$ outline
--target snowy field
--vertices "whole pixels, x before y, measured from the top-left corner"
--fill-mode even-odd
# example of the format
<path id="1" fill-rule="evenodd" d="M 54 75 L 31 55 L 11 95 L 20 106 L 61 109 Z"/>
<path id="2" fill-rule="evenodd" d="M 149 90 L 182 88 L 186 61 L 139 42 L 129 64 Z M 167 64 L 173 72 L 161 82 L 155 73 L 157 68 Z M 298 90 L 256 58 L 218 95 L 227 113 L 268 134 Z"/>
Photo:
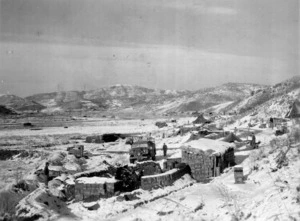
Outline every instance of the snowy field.
<path id="1" fill-rule="evenodd" d="M 244 167 L 245 183 L 235 185 L 233 168 L 228 168 L 221 176 L 214 178 L 208 183 L 198 183 L 187 174 L 179 179 L 171 186 L 149 191 L 138 189 L 131 193 L 136 197 L 128 201 L 120 200 L 119 195 L 97 201 L 99 208 L 95 210 L 88 210 L 84 202 L 57 202 L 44 192 L 43 186 L 29 198 L 33 200 L 35 207 L 30 208 L 29 212 L 38 213 L 41 209 L 48 220 L 128 220 L 132 221 L 151 220 L 226 220 L 300 220 L 300 144 L 294 143 L 287 154 L 286 164 L 278 169 L 276 161 L 281 150 L 284 151 L 288 148 L 283 144 L 287 139 L 286 135 L 276 138 L 272 129 L 255 127 L 250 130 L 255 132 L 257 140 L 261 141 L 260 148 L 254 150 L 245 145 L 240 146 L 235 150 L 236 162 Z M 84 163 L 85 169 L 90 170 L 103 166 L 103 160 L 113 165 L 125 165 L 129 163 L 129 157 L 128 153 L 130 146 L 125 144 L 125 140 L 119 140 L 115 142 L 101 144 L 85 143 L 85 137 L 92 134 L 113 133 L 141 133 L 154 136 L 157 147 L 157 159 L 161 165 L 163 161 L 162 147 L 165 142 L 169 148 L 168 157 L 181 155 L 180 147 L 191 139 L 191 132 L 184 135 L 174 135 L 179 126 L 187 124 L 196 118 L 183 118 L 174 123 L 168 122 L 168 126 L 160 129 L 154 125 L 158 120 L 114 120 L 94 122 L 89 122 L 67 128 L 59 127 L 45 127 L 40 130 L 20 129 L 0 131 L 1 148 L 24 149 L 33 151 L 32 155 L 24 157 L 16 156 L 8 160 L 0 161 L 1 187 L 5 187 L 19 179 L 33 176 L 37 168 L 43 168 L 44 163 L 56 153 L 66 153 L 66 148 L 74 144 L 83 144 L 85 148 L 91 155 Z M 248 137 L 243 134 L 248 130 L 245 125 L 232 124 L 226 127 L 226 130 L 232 131 L 234 127 L 238 127 L 238 134 L 245 141 Z M 53 204 L 47 206 L 40 204 L 38 200 L 45 200 L 49 198 Z M 66 161 L 70 166 L 74 166 L 74 159 L 66 156 Z M 43 146 L 45 142 L 52 145 Z M 36 147 L 27 144 L 34 143 Z M 16 171 L 20 172 L 19 178 Z M 26 203 L 21 200 L 21 205 Z"/>

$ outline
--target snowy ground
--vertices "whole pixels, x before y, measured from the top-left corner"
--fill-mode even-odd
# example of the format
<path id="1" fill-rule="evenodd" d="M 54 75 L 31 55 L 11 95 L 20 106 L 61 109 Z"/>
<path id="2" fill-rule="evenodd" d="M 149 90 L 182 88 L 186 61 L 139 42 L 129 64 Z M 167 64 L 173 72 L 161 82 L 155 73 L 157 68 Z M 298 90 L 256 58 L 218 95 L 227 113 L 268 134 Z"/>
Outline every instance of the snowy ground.
<path id="1" fill-rule="evenodd" d="M 99 201 L 100 209 L 91 213 L 84 208 L 81 203 L 71 204 L 69 207 L 79 220 L 98 220 L 100 216 L 105 220 L 196 220 L 300 220 L 300 208 L 296 198 L 298 194 L 296 188 L 300 183 L 300 168 L 299 145 L 293 147 L 288 154 L 289 161 L 288 166 L 283 167 L 275 171 L 271 170 L 275 167 L 274 160 L 279 152 L 272 149 L 269 144 L 270 140 L 275 137 L 271 129 L 266 129 L 257 135 L 258 140 L 262 142 L 260 150 L 251 150 L 244 146 L 240 148 L 237 153 L 237 158 L 243 157 L 241 163 L 244 169 L 244 173 L 247 178 L 244 184 L 234 184 L 234 175 L 232 169 L 223 174 L 219 177 L 215 178 L 208 184 L 194 183 L 190 185 L 191 180 L 187 176 L 180 180 L 171 187 L 167 187 L 159 190 L 153 190 L 152 193 L 141 191 L 138 199 L 129 202 L 125 202 L 120 205 L 113 199 Z M 152 201 L 151 199 L 160 194 L 163 196 Z M 135 207 L 142 200 L 147 202 Z M 178 191 L 170 191 L 170 189 L 175 189 Z M 188 185 L 183 189 L 182 186 Z M 253 169 L 255 164 L 257 168 Z"/>
<path id="2" fill-rule="evenodd" d="M 285 150 L 286 146 L 279 148 L 270 145 L 270 141 L 275 139 L 274 132 L 271 128 L 261 129 L 258 126 L 250 129 L 256 133 L 257 140 L 261 141 L 260 149 L 253 150 L 247 146 L 242 146 L 236 149 L 236 162 L 243 166 L 246 179 L 244 184 L 234 184 L 234 172 L 230 169 L 220 176 L 215 178 L 208 184 L 196 183 L 188 174 L 176 181 L 172 186 L 150 191 L 138 190 L 134 192 L 137 198 L 130 201 L 121 200 L 116 196 L 106 199 L 101 199 L 97 202 L 100 206 L 97 210 L 91 211 L 85 208 L 82 202 L 72 202 L 67 205 L 59 205 L 60 209 L 54 209 L 43 205 L 42 207 L 52 220 L 152 220 L 260 220 L 300 220 L 300 197 L 297 188 L 300 183 L 300 157 L 299 144 L 293 146 L 288 153 L 288 164 L 280 168 L 276 168 L 275 159 L 281 150 Z M 167 137 L 168 134 L 172 134 L 176 126 L 190 122 L 195 118 L 182 118 L 175 124 L 169 123 L 169 127 L 158 129 L 155 125 L 156 120 L 145 120 L 107 121 L 95 122 L 67 128 L 59 127 L 52 127 L 37 131 L 25 129 L 19 130 L 1 130 L 0 138 L 14 137 L 21 144 L 12 147 L 17 148 L 28 148 L 32 151 L 32 147 L 22 144 L 22 140 L 38 140 L 40 136 L 53 136 L 58 134 L 62 136 L 54 139 L 61 139 L 66 136 L 83 135 L 73 141 L 86 145 L 85 149 L 93 155 L 86 162 L 86 169 L 94 169 L 102 165 L 104 160 L 112 164 L 127 164 L 129 160 L 128 151 L 130 147 L 125 145 L 123 140 L 108 144 L 86 144 L 82 138 L 90 134 L 97 134 L 113 132 L 118 133 L 131 133 L 135 132 L 150 133 L 155 139 L 158 151 L 158 159 L 162 160 L 162 146 L 165 142 L 169 148 L 168 155 L 178 154 L 181 146 L 190 139 L 190 135 Z M 37 148 L 36 150 L 47 154 L 38 154 L 25 158 L 16 158 L 12 160 L 0 161 L 1 170 L 0 175 L 2 179 L 6 177 L 6 183 L 13 182 L 15 178 L 15 168 L 20 167 L 24 176 L 44 164 L 47 157 L 56 152 L 66 152 L 66 148 L 73 143 L 63 144 L 44 148 Z M 247 129 L 246 122 L 241 125 L 235 124 L 229 125 L 226 129 L 231 130 L 238 126 L 238 135 L 242 135 L 242 139 L 248 139 L 244 134 Z M 42 196 L 49 197 L 41 188 Z M 54 198 L 49 198 L 50 203 L 54 202 Z M 67 162 L 73 162 L 68 157 Z M 284 140 L 286 135 L 279 139 Z M 41 201 L 46 199 L 37 198 Z"/>

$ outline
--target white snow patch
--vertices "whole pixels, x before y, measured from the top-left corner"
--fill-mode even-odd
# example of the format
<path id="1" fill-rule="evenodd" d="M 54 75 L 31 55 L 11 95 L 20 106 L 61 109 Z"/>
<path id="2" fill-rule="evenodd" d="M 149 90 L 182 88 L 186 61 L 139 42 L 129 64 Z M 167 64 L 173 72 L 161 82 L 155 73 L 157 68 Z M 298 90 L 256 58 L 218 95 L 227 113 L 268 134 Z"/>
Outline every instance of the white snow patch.
<path id="1" fill-rule="evenodd" d="M 200 139 L 191 141 L 185 144 L 184 147 L 190 147 L 195 149 L 199 149 L 205 151 L 211 150 L 215 152 L 216 153 L 223 153 L 229 148 L 235 148 L 235 146 L 234 144 L 221 141 L 217 140 L 214 140 L 202 138 Z"/>

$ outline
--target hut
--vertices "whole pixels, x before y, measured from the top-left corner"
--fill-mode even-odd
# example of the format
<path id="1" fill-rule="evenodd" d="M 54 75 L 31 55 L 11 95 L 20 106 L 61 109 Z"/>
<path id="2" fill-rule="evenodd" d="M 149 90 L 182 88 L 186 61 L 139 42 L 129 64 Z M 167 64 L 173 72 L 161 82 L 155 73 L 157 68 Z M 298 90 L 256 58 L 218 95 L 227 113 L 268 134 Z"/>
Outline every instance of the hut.
<path id="1" fill-rule="evenodd" d="M 182 163 L 185 163 L 190 166 L 191 172 L 193 178 L 200 182 L 206 182 L 212 177 L 218 176 L 226 167 L 235 165 L 234 152 L 235 145 L 232 143 L 228 143 L 223 141 L 219 141 L 208 139 L 203 138 L 201 139 L 192 141 L 187 143 L 182 146 Z"/>

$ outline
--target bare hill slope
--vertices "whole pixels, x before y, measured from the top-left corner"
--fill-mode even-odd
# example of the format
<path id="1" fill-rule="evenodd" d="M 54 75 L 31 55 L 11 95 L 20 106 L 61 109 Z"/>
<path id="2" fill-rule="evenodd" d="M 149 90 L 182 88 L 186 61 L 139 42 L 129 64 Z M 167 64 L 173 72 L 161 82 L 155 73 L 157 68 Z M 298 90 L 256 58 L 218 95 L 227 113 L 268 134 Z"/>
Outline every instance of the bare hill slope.
<path id="1" fill-rule="evenodd" d="M 13 95 L 0 95 L 0 104 L 17 111 L 39 111 L 45 108 L 46 107 L 36 102 L 29 99 L 23 98 Z"/>

